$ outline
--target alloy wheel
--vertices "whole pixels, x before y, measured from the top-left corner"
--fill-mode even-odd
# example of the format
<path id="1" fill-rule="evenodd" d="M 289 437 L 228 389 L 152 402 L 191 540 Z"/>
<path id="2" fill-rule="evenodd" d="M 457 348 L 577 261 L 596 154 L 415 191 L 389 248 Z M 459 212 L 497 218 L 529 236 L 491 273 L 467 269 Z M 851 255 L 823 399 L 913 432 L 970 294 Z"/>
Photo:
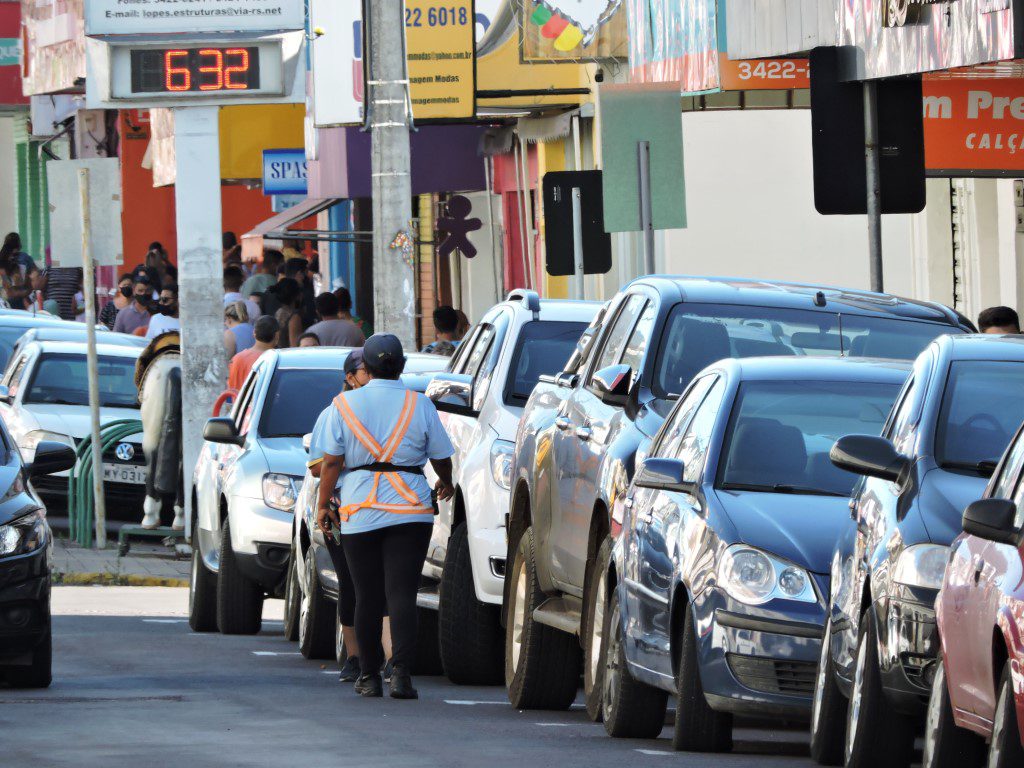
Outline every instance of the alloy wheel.
<path id="1" fill-rule="evenodd" d="M 819 661 L 812 703 L 812 732 L 820 729 L 821 725 L 820 719 L 825 686 L 828 681 L 826 677 L 830 651 L 831 631 L 830 620 L 826 617 L 825 633 L 822 642 L 822 650 Z"/>
<path id="2" fill-rule="evenodd" d="M 618 604 L 611 611 L 608 641 L 606 645 L 604 662 L 603 693 L 602 709 L 606 720 L 610 719 L 610 710 L 612 701 L 618 687 L 621 671 L 619 666 L 621 635 L 619 623 L 621 618 Z"/>
<path id="3" fill-rule="evenodd" d="M 518 670 L 523 644 L 523 637 L 526 620 L 527 578 L 525 563 L 520 561 L 515 587 L 515 600 L 513 614 L 512 653 L 513 670 Z"/>
<path id="4" fill-rule="evenodd" d="M 590 682 L 597 680 L 597 672 L 604 660 L 601 656 L 602 642 L 604 635 L 604 623 L 607 595 L 607 576 L 603 573 L 598 580 L 597 591 L 595 598 L 593 615 L 591 623 L 590 651 L 589 655 L 590 665 Z"/>
<path id="5" fill-rule="evenodd" d="M 196 547 L 193 551 L 189 587 L 189 609 L 190 615 L 194 615 L 195 596 L 197 581 L 200 574 L 199 567 L 201 557 Z"/>
<path id="6" fill-rule="evenodd" d="M 309 629 L 308 625 L 309 623 L 308 616 L 311 609 L 312 576 L 311 569 L 312 558 L 311 553 L 305 559 L 305 578 L 300 582 L 299 625 L 299 639 L 300 647 L 305 645 L 305 637 Z"/>
<path id="7" fill-rule="evenodd" d="M 857 732 L 859 725 L 860 711 L 862 702 L 864 679 L 867 656 L 867 648 L 868 638 L 864 636 L 859 644 L 853 689 L 850 701 L 848 722 L 846 736 L 845 755 L 847 764 L 852 755 Z"/>

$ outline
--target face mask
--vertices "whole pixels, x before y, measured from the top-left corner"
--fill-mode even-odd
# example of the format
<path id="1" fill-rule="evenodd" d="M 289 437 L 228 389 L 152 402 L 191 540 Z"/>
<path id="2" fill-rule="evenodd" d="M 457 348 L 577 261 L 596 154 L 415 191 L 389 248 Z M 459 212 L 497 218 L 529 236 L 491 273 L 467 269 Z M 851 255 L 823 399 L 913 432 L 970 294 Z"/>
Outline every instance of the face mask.
<path id="1" fill-rule="evenodd" d="M 134 293 L 134 299 L 138 302 L 143 305 L 147 304 L 148 298 L 147 300 L 148 294 L 146 293 Z"/>
<path id="2" fill-rule="evenodd" d="M 157 307 L 157 312 L 162 315 L 171 316 L 174 314 L 175 309 L 173 305 L 159 304 Z"/>
<path id="3" fill-rule="evenodd" d="M 132 291 L 131 287 L 126 286 L 120 288 L 119 291 L 122 296 L 129 299 L 132 295 Z"/>

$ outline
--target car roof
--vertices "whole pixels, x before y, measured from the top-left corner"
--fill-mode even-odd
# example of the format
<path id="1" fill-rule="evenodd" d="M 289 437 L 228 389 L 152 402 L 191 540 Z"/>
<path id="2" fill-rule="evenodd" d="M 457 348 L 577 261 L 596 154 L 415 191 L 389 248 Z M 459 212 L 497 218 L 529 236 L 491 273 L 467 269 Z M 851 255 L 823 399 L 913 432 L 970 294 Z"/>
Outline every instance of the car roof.
<path id="1" fill-rule="evenodd" d="M 868 358 L 791 356 L 770 356 L 723 360 L 708 369 L 723 368 L 732 376 L 742 381 L 850 381 L 870 383 L 886 383 L 903 384 L 912 368 L 912 361 L 872 359 Z"/>
<path id="2" fill-rule="evenodd" d="M 83 341 L 87 335 L 87 329 L 84 325 L 76 323 L 67 323 L 67 327 L 55 325 L 42 326 L 26 329 L 26 334 L 31 336 L 31 341 Z M 102 331 L 97 334 L 97 343 L 112 344 L 123 346 L 133 346 L 142 348 L 148 345 L 149 341 L 142 337 L 129 334 Z"/>
<path id="3" fill-rule="evenodd" d="M 43 353 L 85 355 L 87 351 L 87 344 L 83 341 L 79 342 L 63 341 L 34 341 L 24 347 L 26 351 L 31 348 L 36 347 Z M 131 346 L 97 343 L 97 353 L 106 356 L 136 358 L 141 354 L 143 348 Z"/>
<path id="4" fill-rule="evenodd" d="M 840 311 L 851 314 L 889 316 L 907 320 L 927 321 L 970 328 L 969 321 L 949 308 L 937 303 L 907 299 L 888 294 L 828 286 L 791 282 L 722 277 L 654 275 L 636 279 L 630 285 L 648 285 L 674 301 L 688 301 L 700 303 L 745 304 L 829 311 Z M 819 292 L 824 295 L 825 307 L 816 307 L 815 298 Z"/>
<path id="5" fill-rule="evenodd" d="M 0 327 L 23 327 L 27 328 L 44 326 L 48 327 L 78 325 L 76 323 L 72 323 L 50 315 L 33 315 L 24 311 L 20 311 L 16 314 L 0 314 Z"/>
<path id="6" fill-rule="evenodd" d="M 304 347 L 275 350 L 264 354 L 278 358 L 278 368 L 291 369 L 301 368 L 310 369 L 326 368 L 340 370 L 346 358 L 354 348 L 346 347 Z M 419 353 L 406 353 L 407 365 L 412 362 L 418 370 L 444 370 L 447 366 L 449 357 Z"/>
<path id="7" fill-rule="evenodd" d="M 951 360 L 993 360 L 1024 361 L 1024 335 L 968 334 L 970 335 L 943 336 L 936 339 L 940 352 Z"/>

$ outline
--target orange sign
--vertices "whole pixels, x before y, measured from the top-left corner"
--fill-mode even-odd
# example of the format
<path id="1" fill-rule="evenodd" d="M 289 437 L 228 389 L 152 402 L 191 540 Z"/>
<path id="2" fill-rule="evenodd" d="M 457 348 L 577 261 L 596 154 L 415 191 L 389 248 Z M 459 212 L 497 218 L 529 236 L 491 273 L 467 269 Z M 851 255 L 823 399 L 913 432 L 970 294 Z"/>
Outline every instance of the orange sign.
<path id="1" fill-rule="evenodd" d="M 927 79 L 923 82 L 925 154 L 926 168 L 932 172 L 950 172 L 965 171 L 999 173 L 1024 171 L 1024 80 L 1018 79 Z"/>
<path id="2" fill-rule="evenodd" d="M 809 64 L 807 59 L 779 59 L 731 60 L 723 53 L 719 53 L 720 82 L 722 91 L 753 90 L 781 90 L 809 88 Z"/>

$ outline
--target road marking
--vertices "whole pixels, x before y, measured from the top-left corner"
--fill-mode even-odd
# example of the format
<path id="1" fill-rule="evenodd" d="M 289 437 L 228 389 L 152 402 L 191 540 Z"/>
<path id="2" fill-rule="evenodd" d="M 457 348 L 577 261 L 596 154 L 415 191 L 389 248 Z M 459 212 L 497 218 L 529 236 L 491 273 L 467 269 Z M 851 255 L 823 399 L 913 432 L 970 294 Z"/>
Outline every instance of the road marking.
<path id="1" fill-rule="evenodd" d="M 636 751 L 642 754 L 649 755 L 672 755 L 676 753 L 668 751 L 662 750 L 657 750 L 637 748 Z"/>
<path id="2" fill-rule="evenodd" d="M 486 701 L 464 700 L 452 700 L 444 699 L 444 703 L 452 705 L 466 706 L 489 705 L 509 705 L 509 701 Z"/>
<path id="3" fill-rule="evenodd" d="M 535 722 L 534 725 L 541 727 L 567 727 L 571 724 L 565 723 L 539 722 Z"/>
<path id="4" fill-rule="evenodd" d="M 187 619 L 165 619 L 147 618 L 141 620 L 145 623 L 169 624 L 186 623 Z"/>
<path id="5" fill-rule="evenodd" d="M 286 652 L 264 651 L 260 651 L 253 650 L 251 653 L 258 656 L 297 656 L 302 654 L 299 652 Z"/>

